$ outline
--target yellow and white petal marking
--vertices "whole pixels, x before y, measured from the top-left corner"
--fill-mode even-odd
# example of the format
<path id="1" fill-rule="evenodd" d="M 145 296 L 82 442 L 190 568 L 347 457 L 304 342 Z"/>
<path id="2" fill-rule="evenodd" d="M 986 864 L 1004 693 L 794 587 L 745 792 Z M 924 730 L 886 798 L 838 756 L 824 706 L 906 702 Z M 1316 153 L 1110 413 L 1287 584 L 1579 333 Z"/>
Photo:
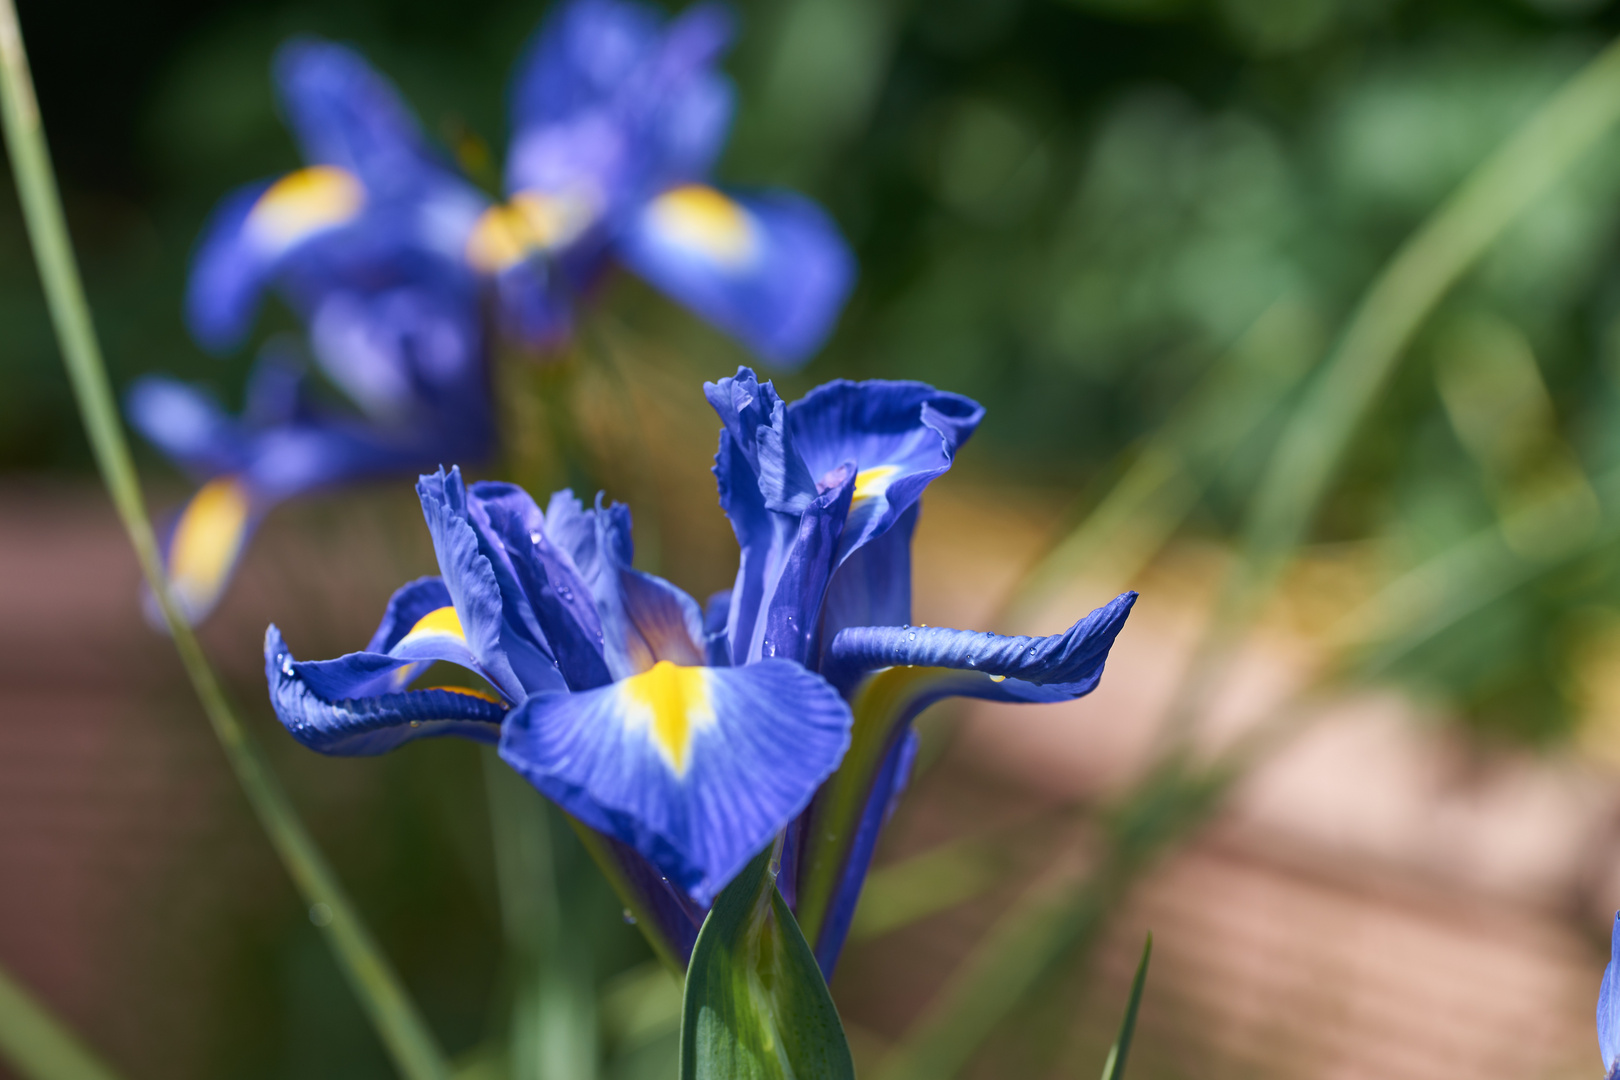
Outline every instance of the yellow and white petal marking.
<path id="1" fill-rule="evenodd" d="M 651 669 L 617 683 L 628 726 L 631 730 L 644 732 L 664 761 L 678 778 L 684 778 L 690 763 L 690 750 L 695 734 L 716 723 L 707 668 L 678 666 L 668 661 L 659 661 Z"/>
<path id="2" fill-rule="evenodd" d="M 888 464 L 860 470 L 856 475 L 851 504 L 851 513 L 857 507 L 875 498 L 884 496 L 893 479 L 900 471 L 899 466 Z"/>
<path id="3" fill-rule="evenodd" d="M 366 201 L 365 189 L 357 177 L 345 170 L 334 166 L 314 166 L 291 173 L 272 184 L 259 198 L 246 217 L 245 229 L 256 246 L 270 253 L 279 253 L 321 231 L 347 223 L 359 215 Z"/>
<path id="4" fill-rule="evenodd" d="M 466 640 L 465 633 L 455 608 L 448 605 L 433 610 L 422 616 L 396 645 L 396 649 L 408 643 L 413 644 L 433 636 L 449 636 L 459 643 L 465 644 Z"/>
<path id="5" fill-rule="evenodd" d="M 758 228 L 751 214 L 738 203 L 713 188 L 699 185 L 687 185 L 670 190 L 654 200 L 647 210 L 649 226 L 666 242 L 691 251 L 727 269 L 740 269 L 752 262 L 758 251 L 760 243 Z"/>
<path id="6" fill-rule="evenodd" d="M 564 247 L 584 232 L 596 218 L 598 201 L 583 192 L 560 194 L 530 190 L 520 192 L 507 204 L 490 207 L 476 221 L 467 242 L 465 253 L 468 263 L 481 273 L 499 273 L 535 254 Z"/>
<path id="7" fill-rule="evenodd" d="M 208 482 L 195 494 L 178 521 L 169 550 L 169 575 L 179 600 L 187 610 L 198 613 L 212 606 L 241 550 L 250 516 L 249 498 L 240 480 L 233 476 L 222 476 Z"/>

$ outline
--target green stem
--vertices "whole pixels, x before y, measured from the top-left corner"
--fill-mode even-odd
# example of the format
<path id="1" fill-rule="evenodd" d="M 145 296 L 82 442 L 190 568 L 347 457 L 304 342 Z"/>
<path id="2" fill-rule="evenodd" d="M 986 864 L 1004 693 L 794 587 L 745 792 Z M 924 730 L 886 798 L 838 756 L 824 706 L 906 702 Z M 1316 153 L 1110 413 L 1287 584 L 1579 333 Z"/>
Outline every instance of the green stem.
<path id="1" fill-rule="evenodd" d="M 119 1080 L 118 1075 L 79 1040 L 74 1034 L 4 970 L 0 968 L 0 1056 L 17 1070 L 18 1074 L 31 1080 Z"/>
<path id="2" fill-rule="evenodd" d="M 448 1063 L 282 789 L 257 746 L 235 714 L 191 627 L 180 617 L 173 602 L 103 361 L 66 227 L 12 0 L 0 0 L 0 95 L 7 146 L 27 226 L 65 364 L 97 464 L 147 582 L 158 601 L 180 659 L 231 766 L 262 826 L 305 900 L 312 906 L 323 905 L 320 920 L 341 966 L 402 1073 L 414 1080 L 442 1080 L 451 1076 Z"/>

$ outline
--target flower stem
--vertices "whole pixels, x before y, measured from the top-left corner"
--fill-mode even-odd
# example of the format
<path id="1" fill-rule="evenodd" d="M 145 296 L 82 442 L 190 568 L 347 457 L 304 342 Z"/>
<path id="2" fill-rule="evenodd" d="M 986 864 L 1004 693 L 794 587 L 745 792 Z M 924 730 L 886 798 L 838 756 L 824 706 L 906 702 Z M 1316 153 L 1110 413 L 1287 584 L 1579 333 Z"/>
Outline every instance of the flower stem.
<path id="1" fill-rule="evenodd" d="M 0 103 L 11 166 L 64 362 L 97 464 L 147 582 L 158 601 L 180 659 L 231 766 L 263 828 L 302 895 L 311 906 L 324 905 L 321 918 L 330 946 L 400 1071 L 412 1080 L 447 1080 L 451 1071 L 443 1054 L 270 769 L 262 753 L 233 710 L 191 627 L 180 617 L 171 596 L 98 343 L 64 219 L 13 1 L 0 0 Z"/>

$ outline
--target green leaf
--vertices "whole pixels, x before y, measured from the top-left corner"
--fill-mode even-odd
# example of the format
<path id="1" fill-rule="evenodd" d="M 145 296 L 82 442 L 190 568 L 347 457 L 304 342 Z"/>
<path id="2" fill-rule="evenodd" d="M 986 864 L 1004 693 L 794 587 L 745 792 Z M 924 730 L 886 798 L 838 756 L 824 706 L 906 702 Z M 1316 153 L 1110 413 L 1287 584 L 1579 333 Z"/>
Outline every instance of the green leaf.
<path id="1" fill-rule="evenodd" d="M 1139 965 L 1135 974 L 1126 1008 L 1117 1037 L 1103 1068 L 1101 1080 L 1119 1080 L 1123 1075 L 1129 1050 L 1133 1039 L 1135 1026 L 1152 950 L 1152 936 L 1150 931 L 1147 936 Z"/>
<path id="2" fill-rule="evenodd" d="M 855 1072 L 842 1025 L 819 967 L 795 919 L 776 888 L 776 869 L 769 849 L 758 856 L 718 897 L 700 932 L 686 978 L 681 1037 L 681 1080 L 853 1080 Z"/>

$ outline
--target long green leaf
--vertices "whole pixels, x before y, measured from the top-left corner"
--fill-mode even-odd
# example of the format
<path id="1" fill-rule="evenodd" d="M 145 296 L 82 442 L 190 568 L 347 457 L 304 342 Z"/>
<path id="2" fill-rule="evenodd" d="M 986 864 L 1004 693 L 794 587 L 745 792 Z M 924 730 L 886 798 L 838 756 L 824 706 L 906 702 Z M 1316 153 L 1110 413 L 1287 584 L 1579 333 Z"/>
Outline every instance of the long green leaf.
<path id="1" fill-rule="evenodd" d="M 1128 1055 L 1134 1036 L 1136 1021 L 1151 956 L 1153 940 L 1151 932 L 1148 932 L 1141 958 L 1133 980 L 1126 1008 L 1118 1034 L 1103 1068 L 1100 1080 L 1119 1080 L 1123 1076 Z"/>
<path id="2" fill-rule="evenodd" d="M 719 896 L 700 930 L 686 979 L 681 1037 L 681 1080 L 854 1080 L 853 1064 L 840 1019 L 817 963 L 794 918 L 777 889 L 773 851 L 762 852 Z"/>
<path id="3" fill-rule="evenodd" d="M 267 761 L 233 710 L 192 629 L 175 609 L 115 402 L 67 230 L 13 2 L 0 0 L 0 97 L 8 152 L 31 242 L 65 365 L 98 467 L 197 696 L 252 807 L 294 882 L 313 909 L 320 905 L 322 925 L 339 964 L 401 1071 L 413 1080 L 443 1080 L 451 1074 L 446 1059 L 270 769 Z"/>
<path id="4" fill-rule="evenodd" d="M 118 1075 L 79 1040 L 74 1034 L 4 970 L 0 968 L 0 1056 L 28 1080 L 118 1080 Z"/>

